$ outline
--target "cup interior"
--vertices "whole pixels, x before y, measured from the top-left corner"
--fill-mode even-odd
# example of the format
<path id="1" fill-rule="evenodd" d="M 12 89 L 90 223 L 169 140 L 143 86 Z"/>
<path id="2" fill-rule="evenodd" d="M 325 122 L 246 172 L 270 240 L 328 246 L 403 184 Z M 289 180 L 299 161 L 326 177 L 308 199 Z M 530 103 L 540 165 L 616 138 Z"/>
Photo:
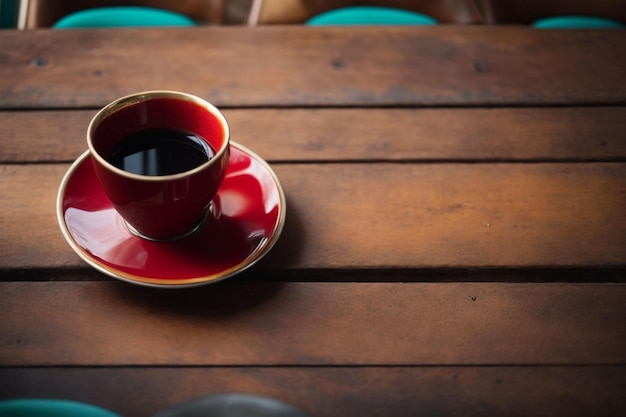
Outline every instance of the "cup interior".
<path id="1" fill-rule="evenodd" d="M 107 160 L 116 144 L 133 133 L 148 129 L 168 129 L 181 131 L 194 134 L 205 140 L 215 153 L 214 159 L 222 153 L 228 145 L 229 137 L 228 125 L 220 112 L 212 105 L 196 97 L 181 93 L 169 92 L 152 92 L 138 94 L 120 99 L 103 108 L 94 118 L 88 129 L 88 140 L 90 147 L 106 164 L 115 169 Z M 205 164 L 211 164 L 211 159 Z"/>

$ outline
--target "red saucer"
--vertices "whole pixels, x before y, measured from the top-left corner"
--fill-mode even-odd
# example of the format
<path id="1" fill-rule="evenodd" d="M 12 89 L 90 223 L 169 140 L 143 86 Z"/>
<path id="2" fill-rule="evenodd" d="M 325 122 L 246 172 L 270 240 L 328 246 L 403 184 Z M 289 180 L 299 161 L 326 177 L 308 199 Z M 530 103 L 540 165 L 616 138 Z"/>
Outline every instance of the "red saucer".
<path id="1" fill-rule="evenodd" d="M 72 165 L 62 181 L 57 198 L 57 215 L 63 234 L 70 245 L 81 258 L 98 270 L 115 278 L 142 285 L 168 288 L 201 285 L 230 277 L 250 267 L 265 255 L 275 245 L 284 225 L 286 204 L 284 192 L 276 174 L 264 160 L 244 146 L 231 142 L 231 154 L 226 176 L 213 202 L 213 212 L 201 230 L 186 238 L 171 242 L 154 242 L 143 239 L 131 233 L 102 190 L 93 170 L 89 151 L 82 154 Z"/>

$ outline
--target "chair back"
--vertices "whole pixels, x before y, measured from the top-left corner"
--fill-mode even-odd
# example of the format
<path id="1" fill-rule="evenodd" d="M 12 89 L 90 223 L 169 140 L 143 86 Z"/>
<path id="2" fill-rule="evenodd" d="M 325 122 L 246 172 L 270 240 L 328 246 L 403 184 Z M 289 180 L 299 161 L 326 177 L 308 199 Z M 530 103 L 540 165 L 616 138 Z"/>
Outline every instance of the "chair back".
<path id="1" fill-rule="evenodd" d="M 582 16 L 595 17 L 614 20 L 626 23 L 626 0 L 476 0 L 485 17 L 486 23 L 507 24 L 520 24 L 529 25 L 540 19 L 558 16 Z"/>
<path id="2" fill-rule="evenodd" d="M 359 1 L 351 0 L 253 0 L 247 24 L 251 26 L 269 24 L 302 24 L 314 16 L 330 10 L 353 6 L 378 6 L 408 10 L 429 16 L 441 23 L 476 24 L 483 21 L 480 11 L 477 7 L 475 0 L 363 0 Z"/>
<path id="3" fill-rule="evenodd" d="M 138 6 L 156 8 L 176 12 L 189 17 L 200 24 L 222 24 L 224 0 L 116 0 L 21 0 L 18 27 L 22 29 L 50 28 L 56 22 L 65 16 L 78 11 L 93 8 L 119 6 Z"/>
<path id="4" fill-rule="evenodd" d="M 5 28 L 16 28 L 17 17 L 18 13 L 17 12 L 18 9 L 16 4 L 17 0 L 0 0 L 0 29 Z"/>

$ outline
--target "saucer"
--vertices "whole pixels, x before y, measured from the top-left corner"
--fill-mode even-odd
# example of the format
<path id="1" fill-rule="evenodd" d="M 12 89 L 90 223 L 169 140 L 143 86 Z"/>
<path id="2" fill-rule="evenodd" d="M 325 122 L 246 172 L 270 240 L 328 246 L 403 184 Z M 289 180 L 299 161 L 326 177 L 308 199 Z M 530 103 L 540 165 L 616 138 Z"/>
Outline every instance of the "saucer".
<path id="1" fill-rule="evenodd" d="M 242 145 L 231 142 L 231 154 L 225 177 L 212 203 L 211 215 L 200 230 L 185 238 L 169 242 L 155 242 L 143 239 L 130 232 L 126 225 L 102 190 L 94 171 L 89 150 L 82 154 L 71 166 L 62 181 L 57 198 L 57 217 L 65 239 L 77 254 L 92 267 L 112 277 L 132 283 L 155 287 L 176 288 L 201 285 L 225 279 L 243 271 L 257 262 L 274 246 L 284 226 L 286 203 L 284 191 L 276 174 L 262 158 Z"/>

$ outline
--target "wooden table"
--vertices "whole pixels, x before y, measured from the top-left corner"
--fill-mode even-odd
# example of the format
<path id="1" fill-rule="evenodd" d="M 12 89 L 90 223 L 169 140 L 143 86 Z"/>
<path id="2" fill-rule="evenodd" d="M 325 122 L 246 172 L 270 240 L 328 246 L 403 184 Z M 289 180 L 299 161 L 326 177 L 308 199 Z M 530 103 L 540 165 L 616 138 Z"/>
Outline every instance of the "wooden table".
<path id="1" fill-rule="evenodd" d="M 89 402 L 129 417 L 147 416 L 188 399 L 223 392 L 242 392 L 275 397 L 317 416 L 519 415 L 550 416 L 626 415 L 626 256 L 626 33 L 622 31 L 543 31 L 520 27 L 438 27 L 426 28 L 226 28 L 0 32 L 0 397 L 53 397 Z M 175 89 L 199 95 L 222 108 L 231 125 L 232 139 L 253 149 L 271 163 L 284 185 L 288 205 L 285 229 L 274 250 L 251 270 L 224 282 L 189 290 L 159 290 L 118 282 L 89 268 L 66 244 L 56 222 L 55 198 L 63 174 L 85 148 L 85 128 L 97 109 L 119 96 L 150 89 Z"/>

